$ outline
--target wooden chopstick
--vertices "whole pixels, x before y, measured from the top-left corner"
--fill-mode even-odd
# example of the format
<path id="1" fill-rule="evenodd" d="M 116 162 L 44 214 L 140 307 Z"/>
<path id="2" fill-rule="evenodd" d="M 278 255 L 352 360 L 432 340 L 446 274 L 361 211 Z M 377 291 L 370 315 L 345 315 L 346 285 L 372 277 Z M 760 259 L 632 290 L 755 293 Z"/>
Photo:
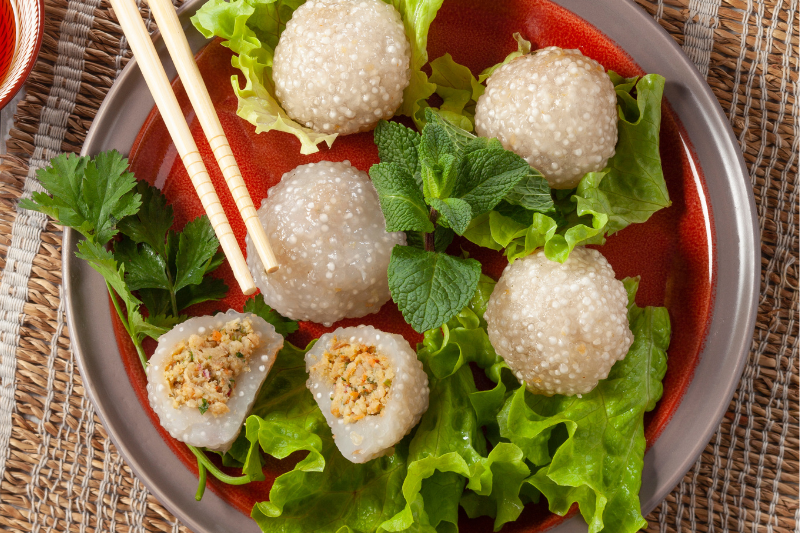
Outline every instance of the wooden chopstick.
<path id="1" fill-rule="evenodd" d="M 147 0 L 165 43 L 204 132 L 222 172 L 251 238 L 267 272 L 275 272 L 278 268 L 278 264 L 256 210 L 206 87 L 175 10 L 170 0 Z"/>
<path id="2" fill-rule="evenodd" d="M 155 102 L 219 240 L 223 250 L 243 293 L 247 295 L 254 293 L 256 289 L 254 282 L 213 185 L 159 58 L 139 12 L 133 0 L 109 0 L 112 6 Z"/>

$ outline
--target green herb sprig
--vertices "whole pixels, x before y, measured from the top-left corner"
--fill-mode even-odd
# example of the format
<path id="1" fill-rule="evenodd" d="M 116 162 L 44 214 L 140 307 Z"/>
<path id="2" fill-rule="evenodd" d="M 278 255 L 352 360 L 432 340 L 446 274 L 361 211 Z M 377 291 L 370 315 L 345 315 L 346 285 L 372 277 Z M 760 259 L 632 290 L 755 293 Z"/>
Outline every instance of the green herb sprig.
<path id="1" fill-rule="evenodd" d="M 145 337 L 157 339 L 185 317 L 178 313 L 190 305 L 224 297 L 228 289 L 222 281 L 208 276 L 225 259 L 217 251 L 220 245 L 206 216 L 188 222 L 181 234 L 173 231 L 173 211 L 162 194 L 155 188 L 143 182 L 138 183 L 128 168 L 128 161 L 114 149 L 90 158 L 65 153 L 54 158 L 49 166 L 37 172 L 37 178 L 49 194 L 34 192 L 31 199 L 20 200 L 20 207 L 48 214 L 59 225 L 75 229 L 85 237 L 77 246 L 76 256 L 86 261 L 102 275 L 121 323 L 132 340 L 144 368 L 148 363 L 142 344 Z M 237 485 L 251 482 L 251 475 L 232 477 L 220 471 L 200 449 L 188 446 L 198 460 L 199 482 L 196 499 L 202 498 L 208 472 L 224 483 Z M 123 235 L 112 252 L 107 246 L 121 231 Z M 145 318 L 140 310 L 143 300 L 150 315 Z M 209 406 L 205 400 L 199 411 L 203 414 Z"/>
<path id="2" fill-rule="evenodd" d="M 444 252 L 454 234 L 463 235 L 475 218 L 493 209 L 502 201 L 509 202 L 517 187 L 531 192 L 522 199 L 533 208 L 545 211 L 554 209 L 547 182 L 519 156 L 502 148 L 498 140 L 480 138 L 444 120 L 429 107 L 425 110 L 426 124 L 420 134 L 398 123 L 382 121 L 374 132 L 381 162 L 370 169 L 370 175 L 378 193 L 388 231 L 406 231 L 410 246 L 397 246 L 393 249 L 388 271 L 389 285 L 393 299 L 409 323 L 419 332 L 435 328 L 448 321 L 466 305 L 475 292 L 481 270 L 480 263 L 472 259 L 451 256 Z"/>

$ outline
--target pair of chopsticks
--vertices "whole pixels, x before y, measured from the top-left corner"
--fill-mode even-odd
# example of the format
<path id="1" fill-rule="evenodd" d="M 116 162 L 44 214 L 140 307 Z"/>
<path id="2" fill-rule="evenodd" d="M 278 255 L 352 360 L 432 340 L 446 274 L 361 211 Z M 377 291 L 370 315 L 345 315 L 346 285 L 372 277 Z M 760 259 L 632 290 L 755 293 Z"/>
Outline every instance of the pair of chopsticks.
<path id="1" fill-rule="evenodd" d="M 183 114 L 134 0 L 110 0 L 111 3 L 145 80 L 218 238 L 242 291 L 246 296 L 256 291 L 254 282 Z M 148 0 L 149 5 L 207 139 L 252 240 L 267 272 L 273 272 L 279 268 L 277 262 L 235 159 L 174 8 L 169 0 Z"/>

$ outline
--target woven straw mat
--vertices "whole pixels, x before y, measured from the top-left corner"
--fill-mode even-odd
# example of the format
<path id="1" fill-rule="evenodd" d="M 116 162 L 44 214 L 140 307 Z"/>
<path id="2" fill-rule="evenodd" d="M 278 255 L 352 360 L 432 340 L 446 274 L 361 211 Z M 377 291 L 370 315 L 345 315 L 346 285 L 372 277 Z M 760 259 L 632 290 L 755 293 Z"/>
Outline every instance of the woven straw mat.
<path id="1" fill-rule="evenodd" d="M 0 422 L 0 530 L 102 532 L 185 531 L 133 475 L 108 438 L 84 392 L 69 345 L 61 282 L 61 233 L 44 216 L 17 208 L 17 199 L 39 189 L 33 173 L 59 152 L 78 152 L 103 98 L 131 55 L 107 2 L 100 0 L 46 0 L 46 30 L 40 56 L 15 115 L 0 176 Z M 761 228 L 762 270 L 758 322 L 745 372 L 726 416 L 700 458 L 671 494 L 648 517 L 649 531 L 800 532 L 798 498 L 798 203 L 797 180 L 800 116 L 797 100 L 800 68 L 798 0 L 636 0 L 678 41 L 708 81 L 730 120 L 748 164 Z M 141 12 L 150 30 L 155 28 L 144 5 Z"/>

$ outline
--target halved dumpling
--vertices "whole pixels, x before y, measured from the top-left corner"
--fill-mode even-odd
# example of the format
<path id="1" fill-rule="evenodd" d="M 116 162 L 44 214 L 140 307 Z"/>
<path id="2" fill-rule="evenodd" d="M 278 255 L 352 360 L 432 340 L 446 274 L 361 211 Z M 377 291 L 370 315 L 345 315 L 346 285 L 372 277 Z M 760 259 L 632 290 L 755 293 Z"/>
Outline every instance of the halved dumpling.
<path id="1" fill-rule="evenodd" d="M 217 451 L 227 451 L 237 436 L 259 390 L 285 341 L 273 326 L 257 315 L 230 310 L 226 313 L 192 318 L 178 325 L 162 336 L 146 370 L 148 381 L 147 389 L 150 405 L 159 417 L 162 426 L 175 438 L 188 444 Z"/>
<path id="2" fill-rule="evenodd" d="M 306 355 L 306 368 L 309 373 L 308 386 L 332 430 L 335 442 L 344 457 L 355 463 L 362 463 L 383 455 L 406 435 L 418 422 L 428 407 L 429 393 L 427 376 L 415 352 L 402 336 L 383 332 L 371 326 L 362 325 L 355 327 L 341 328 L 323 335 Z"/>

